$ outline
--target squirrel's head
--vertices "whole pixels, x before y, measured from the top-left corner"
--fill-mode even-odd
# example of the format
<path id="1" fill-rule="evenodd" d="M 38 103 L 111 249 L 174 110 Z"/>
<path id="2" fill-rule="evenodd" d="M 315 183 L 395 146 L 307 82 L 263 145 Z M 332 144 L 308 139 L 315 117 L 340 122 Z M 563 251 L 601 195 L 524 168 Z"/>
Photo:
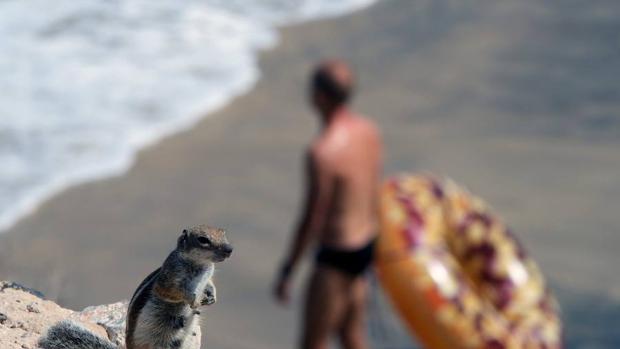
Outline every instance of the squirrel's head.
<path id="1" fill-rule="evenodd" d="M 205 262 L 220 262 L 231 256 L 233 250 L 232 245 L 228 242 L 223 229 L 211 227 L 204 225 L 197 226 L 184 229 L 177 242 L 177 248 L 184 253 L 190 255 L 192 259 Z"/>

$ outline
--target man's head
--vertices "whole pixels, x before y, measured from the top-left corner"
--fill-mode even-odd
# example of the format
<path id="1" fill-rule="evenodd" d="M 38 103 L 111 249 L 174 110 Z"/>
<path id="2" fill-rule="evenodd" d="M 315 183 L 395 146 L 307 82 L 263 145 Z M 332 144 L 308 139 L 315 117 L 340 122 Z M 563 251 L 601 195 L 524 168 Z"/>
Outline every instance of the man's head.
<path id="1" fill-rule="evenodd" d="M 354 87 L 354 80 L 352 71 L 344 62 L 337 60 L 328 60 L 319 64 L 312 74 L 310 84 L 310 95 L 312 104 L 318 109 L 321 114 L 328 115 L 339 108 L 348 104 L 352 95 Z"/>

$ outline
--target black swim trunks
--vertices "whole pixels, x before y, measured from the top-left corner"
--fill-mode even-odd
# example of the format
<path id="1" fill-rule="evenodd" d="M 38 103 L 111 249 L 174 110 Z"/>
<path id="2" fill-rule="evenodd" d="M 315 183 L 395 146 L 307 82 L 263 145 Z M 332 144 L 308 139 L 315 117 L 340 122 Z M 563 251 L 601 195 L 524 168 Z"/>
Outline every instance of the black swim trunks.
<path id="1" fill-rule="evenodd" d="M 316 263 L 322 265 L 332 267 L 355 277 L 364 273 L 372 263 L 373 260 L 375 240 L 372 240 L 366 245 L 358 249 L 352 250 L 347 250 L 324 246 L 319 247 L 316 256 Z"/>

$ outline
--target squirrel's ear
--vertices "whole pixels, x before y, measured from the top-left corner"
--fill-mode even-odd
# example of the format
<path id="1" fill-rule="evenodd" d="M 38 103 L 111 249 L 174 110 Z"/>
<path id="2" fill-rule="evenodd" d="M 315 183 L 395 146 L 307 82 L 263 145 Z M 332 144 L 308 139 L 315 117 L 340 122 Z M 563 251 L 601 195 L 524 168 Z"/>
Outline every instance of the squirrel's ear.
<path id="1" fill-rule="evenodd" d="M 177 241 L 177 247 L 180 249 L 185 249 L 187 244 L 188 236 L 187 230 L 183 230 L 183 232 Z"/>

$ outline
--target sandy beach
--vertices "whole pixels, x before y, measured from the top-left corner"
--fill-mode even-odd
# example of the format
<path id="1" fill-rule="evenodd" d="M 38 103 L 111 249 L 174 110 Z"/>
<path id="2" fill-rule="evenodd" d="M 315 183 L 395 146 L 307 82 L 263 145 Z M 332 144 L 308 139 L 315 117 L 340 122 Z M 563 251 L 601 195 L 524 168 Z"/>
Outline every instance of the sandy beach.
<path id="1" fill-rule="evenodd" d="M 577 34 L 562 30 L 582 9 L 577 5 L 564 7 L 532 1 L 420 1 L 392 0 L 344 17 L 284 28 L 280 45 L 261 56 L 261 79 L 253 90 L 185 132 L 179 133 L 140 153 L 135 165 L 124 175 L 71 188 L 42 205 L 40 209 L 0 237 L 0 279 L 12 279 L 40 290 L 48 297 L 72 309 L 129 298 L 140 280 L 164 260 L 182 227 L 202 223 L 225 227 L 235 248 L 234 256 L 218 268 L 218 304 L 206 311 L 206 344 L 213 348 L 288 348 L 296 341 L 297 306 L 286 309 L 275 306 L 270 295 L 271 278 L 286 245 L 300 204 L 302 151 L 319 127 L 306 104 L 305 79 L 314 62 L 323 57 L 336 56 L 351 61 L 360 77 L 356 108 L 380 123 L 386 145 L 386 175 L 408 170 L 448 175 L 488 201 L 503 216 L 538 261 L 562 300 L 569 316 L 582 316 L 579 309 L 593 309 L 581 300 L 599 301 L 609 318 L 592 320 L 594 324 L 620 318 L 620 278 L 615 267 L 620 265 L 617 205 L 620 194 L 620 126 L 618 119 L 620 93 L 611 80 L 620 73 L 619 59 L 601 67 L 612 34 L 596 33 L 597 24 L 584 19 Z M 599 328 L 595 331 L 575 323 L 572 334 L 594 336 L 612 332 Z M 620 15 L 620 5 L 603 0 L 611 19 Z M 620 338 L 608 339 L 602 345 L 620 344 Z M 607 91 L 605 97 L 595 93 L 597 89 Z"/>

